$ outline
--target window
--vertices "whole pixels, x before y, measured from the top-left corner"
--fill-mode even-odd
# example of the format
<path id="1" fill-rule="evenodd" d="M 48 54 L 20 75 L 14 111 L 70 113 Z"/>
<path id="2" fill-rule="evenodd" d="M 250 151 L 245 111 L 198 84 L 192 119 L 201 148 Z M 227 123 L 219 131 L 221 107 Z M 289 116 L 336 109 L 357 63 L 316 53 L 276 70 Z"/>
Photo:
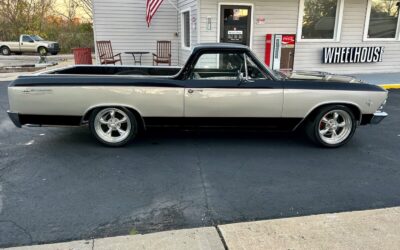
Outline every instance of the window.
<path id="1" fill-rule="evenodd" d="M 300 0 L 300 8 L 298 34 L 300 33 L 299 40 L 304 41 L 310 40 L 311 41 L 320 40 L 335 41 L 339 40 L 340 30 L 343 8 L 343 0 Z"/>
<path id="2" fill-rule="evenodd" d="M 245 74 L 245 67 L 244 54 L 234 53 L 206 53 L 201 55 L 195 65 L 192 73 L 190 77 L 191 79 L 204 80 L 238 80 L 241 73 Z"/>
<path id="3" fill-rule="evenodd" d="M 191 32 L 190 25 L 190 11 L 184 11 L 183 13 L 182 11 L 181 24 L 182 42 L 182 47 L 185 48 L 190 48 L 191 44 L 191 41 L 190 36 L 191 38 L 190 30 Z"/>
<path id="4" fill-rule="evenodd" d="M 30 36 L 23 36 L 22 41 L 23 42 L 34 42 Z"/>
<path id="5" fill-rule="evenodd" d="M 365 38 L 380 39 L 395 39 L 398 35 L 399 18 L 400 4 L 400 0 L 369 0 L 368 5 L 368 11 L 366 20 L 366 24 L 367 30 L 364 35 Z"/>
<path id="6" fill-rule="evenodd" d="M 200 56 L 195 65 L 192 73 L 190 78 L 200 80 L 239 80 L 241 73 L 243 77 L 247 77 L 247 79 L 266 79 L 266 78 L 258 66 L 254 62 L 250 57 L 242 53 L 205 53 Z"/>
<path id="7" fill-rule="evenodd" d="M 246 60 L 247 70 L 248 78 L 251 79 L 266 79 L 259 67 L 258 67 L 250 57 L 246 56 Z"/>

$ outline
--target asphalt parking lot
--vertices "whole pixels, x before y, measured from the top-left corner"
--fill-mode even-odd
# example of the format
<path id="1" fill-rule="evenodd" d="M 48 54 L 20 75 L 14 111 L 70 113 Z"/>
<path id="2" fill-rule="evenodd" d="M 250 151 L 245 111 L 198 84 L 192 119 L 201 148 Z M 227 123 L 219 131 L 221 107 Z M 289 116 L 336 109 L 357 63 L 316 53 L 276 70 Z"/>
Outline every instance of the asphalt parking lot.
<path id="1" fill-rule="evenodd" d="M 99 145 L 91 136 L 87 128 L 15 128 L 5 113 L 7 109 L 7 83 L 0 81 L 0 247 L 44 243 L 109 236 L 160 231 L 169 229 L 188 228 L 235 222 L 387 207 L 400 206 L 400 91 L 391 91 L 386 111 L 391 115 L 378 126 L 360 126 L 350 144 L 338 149 L 324 149 L 315 147 L 299 134 L 273 134 L 197 132 L 154 132 L 141 137 L 134 143 L 124 148 L 109 148 Z"/>

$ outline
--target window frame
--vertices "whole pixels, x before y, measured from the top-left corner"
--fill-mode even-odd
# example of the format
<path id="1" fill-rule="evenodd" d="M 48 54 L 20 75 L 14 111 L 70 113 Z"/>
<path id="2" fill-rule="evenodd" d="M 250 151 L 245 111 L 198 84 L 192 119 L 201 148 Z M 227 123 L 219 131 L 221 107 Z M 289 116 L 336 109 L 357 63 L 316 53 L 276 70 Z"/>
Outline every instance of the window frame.
<path id="1" fill-rule="evenodd" d="M 237 54 L 243 54 L 244 56 L 245 68 L 246 75 L 245 77 L 248 81 L 248 71 L 247 58 L 249 58 L 254 64 L 261 73 L 262 74 L 264 78 L 251 79 L 249 80 L 255 81 L 253 80 L 270 81 L 276 81 L 277 77 L 273 75 L 269 68 L 265 67 L 257 57 L 255 54 L 250 51 L 239 51 L 241 52 Z M 211 54 L 216 53 L 218 58 L 217 60 L 219 61 L 219 54 L 224 53 L 234 53 L 238 51 L 232 50 L 216 50 L 214 51 L 203 51 L 198 54 L 190 64 L 190 66 L 188 69 L 185 78 L 191 80 L 202 80 L 200 79 L 190 79 L 190 74 L 192 74 L 195 69 L 195 67 L 201 57 L 202 56 L 206 54 Z"/>
<path id="2" fill-rule="evenodd" d="M 344 5 L 344 0 L 337 0 L 337 8 L 335 20 L 334 34 L 332 39 L 318 39 L 302 38 L 303 19 L 304 15 L 305 0 L 300 0 L 299 7 L 298 23 L 297 30 L 297 39 L 296 37 L 297 42 L 340 42 L 341 36 L 341 32 L 343 19 Z"/>
<path id="3" fill-rule="evenodd" d="M 197 58 L 195 59 L 193 64 L 190 70 L 191 71 L 189 75 L 195 71 L 196 70 L 196 65 L 197 65 L 201 57 L 205 55 L 211 54 L 215 54 L 218 62 L 218 68 L 220 65 L 219 66 L 220 60 L 220 55 L 223 54 L 235 53 L 236 52 L 224 51 L 219 51 L 215 50 L 217 51 L 205 51 L 199 54 Z M 247 75 L 247 71 L 246 60 L 247 53 L 243 51 L 239 52 L 241 53 L 236 53 L 239 55 L 243 55 L 243 59 L 245 70 L 246 75 Z M 205 81 L 203 80 L 209 81 L 207 80 L 226 81 L 234 81 L 234 79 L 217 79 L 219 80 L 213 79 L 189 79 L 192 80 L 198 80 Z M 206 68 L 197 68 L 198 69 L 208 69 Z"/>
<path id="4" fill-rule="evenodd" d="M 371 11 L 372 7 L 372 0 L 368 0 L 367 5 L 365 23 L 364 21 L 364 26 L 363 41 L 400 41 L 400 16 L 398 16 L 396 31 L 396 34 L 394 38 L 368 38 L 368 32 L 369 28 Z"/>
<path id="5" fill-rule="evenodd" d="M 29 43 L 34 43 L 35 41 L 31 36 L 27 35 L 23 35 L 22 37 L 22 41 L 20 42 Z M 27 41 L 24 41 L 24 38 L 28 38 L 31 40 Z"/>
<path id="6" fill-rule="evenodd" d="M 181 17 L 181 48 L 187 50 L 191 50 L 192 46 L 192 42 L 191 33 L 192 33 L 191 28 L 191 8 L 188 8 L 180 11 Z M 185 44 L 185 33 L 184 18 L 184 14 L 187 13 L 188 13 L 189 17 L 189 46 L 188 48 Z"/>

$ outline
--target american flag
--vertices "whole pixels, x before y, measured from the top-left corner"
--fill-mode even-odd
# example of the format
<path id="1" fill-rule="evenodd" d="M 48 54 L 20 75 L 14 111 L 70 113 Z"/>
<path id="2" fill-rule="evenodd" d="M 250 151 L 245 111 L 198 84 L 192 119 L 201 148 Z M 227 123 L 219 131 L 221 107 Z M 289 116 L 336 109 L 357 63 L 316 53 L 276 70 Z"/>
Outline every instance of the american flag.
<path id="1" fill-rule="evenodd" d="M 146 9 L 146 19 L 148 27 L 150 26 L 151 21 L 153 17 L 157 11 L 160 5 L 162 4 L 163 0 L 147 0 Z"/>

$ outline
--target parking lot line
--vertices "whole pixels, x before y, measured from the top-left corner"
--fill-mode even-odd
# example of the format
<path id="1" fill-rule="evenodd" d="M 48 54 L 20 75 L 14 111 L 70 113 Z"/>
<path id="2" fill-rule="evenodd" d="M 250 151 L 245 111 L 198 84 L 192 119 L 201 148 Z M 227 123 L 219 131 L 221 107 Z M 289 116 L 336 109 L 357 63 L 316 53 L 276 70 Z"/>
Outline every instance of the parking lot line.
<path id="1" fill-rule="evenodd" d="M 398 84 L 382 84 L 378 85 L 386 89 L 400 89 L 400 83 Z"/>

